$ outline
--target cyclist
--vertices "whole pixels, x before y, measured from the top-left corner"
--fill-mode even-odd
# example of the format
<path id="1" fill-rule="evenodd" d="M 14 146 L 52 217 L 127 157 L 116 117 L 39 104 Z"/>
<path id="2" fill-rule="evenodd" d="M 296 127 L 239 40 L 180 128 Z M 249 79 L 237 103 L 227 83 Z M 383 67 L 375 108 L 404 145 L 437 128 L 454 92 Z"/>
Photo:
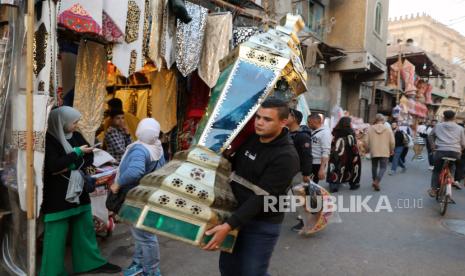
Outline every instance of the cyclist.
<path id="1" fill-rule="evenodd" d="M 431 181 L 431 188 L 428 193 L 432 197 L 436 197 L 437 191 L 439 188 L 439 176 L 443 166 L 444 161 L 443 158 L 446 157 L 453 158 L 459 160 L 462 151 L 465 147 L 465 130 L 455 122 L 455 113 L 451 110 L 447 110 L 443 112 L 444 122 L 437 124 L 428 137 L 433 150 L 435 150 L 433 158 L 434 166 Z M 451 174 L 454 175 L 454 165 L 451 169 Z"/>

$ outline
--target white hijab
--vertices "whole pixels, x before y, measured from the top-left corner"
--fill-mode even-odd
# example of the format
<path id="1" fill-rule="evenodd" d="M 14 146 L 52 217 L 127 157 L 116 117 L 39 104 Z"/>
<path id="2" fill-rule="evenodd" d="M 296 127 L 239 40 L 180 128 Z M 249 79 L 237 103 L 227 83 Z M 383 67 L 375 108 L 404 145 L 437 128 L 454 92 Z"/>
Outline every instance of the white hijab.
<path id="1" fill-rule="evenodd" d="M 127 147 L 125 152 L 121 160 L 120 165 L 122 163 L 130 149 L 136 145 L 141 145 L 145 147 L 148 151 L 150 153 L 151 161 L 156 161 L 160 159 L 163 155 L 163 150 L 161 142 L 159 139 L 160 129 L 160 125 L 155 119 L 151 118 L 145 118 L 139 122 L 136 132 L 137 141 L 131 144 Z M 119 169 L 118 173 L 117 180 L 119 175 Z"/>
<path id="2" fill-rule="evenodd" d="M 79 111 L 71 107 L 66 106 L 62 106 L 51 111 L 48 120 L 48 127 L 47 132 L 60 142 L 64 149 L 67 154 L 73 152 L 73 148 L 67 140 L 72 138 L 72 132 L 67 132 L 71 125 L 80 119 L 81 115 Z M 72 170 L 70 175 L 66 197 L 66 201 L 73 203 L 79 203 L 79 197 L 82 192 L 84 184 L 84 180 L 82 176 L 78 170 Z"/>

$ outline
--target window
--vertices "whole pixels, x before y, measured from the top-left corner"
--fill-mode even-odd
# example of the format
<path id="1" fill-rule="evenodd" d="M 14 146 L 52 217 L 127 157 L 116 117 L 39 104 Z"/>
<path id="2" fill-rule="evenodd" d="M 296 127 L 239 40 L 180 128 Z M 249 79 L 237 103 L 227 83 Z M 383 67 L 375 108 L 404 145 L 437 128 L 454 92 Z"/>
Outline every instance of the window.
<path id="1" fill-rule="evenodd" d="M 383 104 L 384 94 L 385 93 L 379 90 L 376 90 L 375 99 L 375 104 L 379 106 L 382 106 Z"/>
<path id="2" fill-rule="evenodd" d="M 379 35 L 381 35 L 382 19 L 382 4 L 379 2 L 376 3 L 375 18 L 375 32 Z"/>
<path id="3" fill-rule="evenodd" d="M 301 15 L 306 23 L 306 26 L 320 38 L 323 39 L 324 27 L 324 21 L 325 7 L 319 1 L 313 0 L 304 0 L 295 3 L 294 9 L 296 13 Z"/>

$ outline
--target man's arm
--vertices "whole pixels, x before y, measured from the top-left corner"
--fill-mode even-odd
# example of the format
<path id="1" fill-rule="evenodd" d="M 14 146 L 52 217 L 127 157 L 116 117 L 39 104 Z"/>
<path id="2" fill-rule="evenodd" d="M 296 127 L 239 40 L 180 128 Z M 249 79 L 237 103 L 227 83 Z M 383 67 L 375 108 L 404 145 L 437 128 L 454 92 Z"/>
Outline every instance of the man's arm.
<path id="1" fill-rule="evenodd" d="M 329 162 L 329 157 L 331 150 L 331 146 L 332 136 L 330 132 L 329 131 L 325 131 L 321 141 L 322 146 L 321 165 L 319 173 L 319 179 L 321 180 L 325 179 L 327 170 L 327 166 Z"/>
<path id="2" fill-rule="evenodd" d="M 433 128 L 428 136 L 428 140 L 431 150 L 434 150 L 435 148 L 435 138 L 436 140 L 435 132 L 435 128 Z"/>
<path id="3" fill-rule="evenodd" d="M 300 134 L 296 136 L 296 145 L 297 145 L 300 162 L 300 172 L 301 170 L 303 176 L 310 176 L 312 171 L 312 158 L 311 145 L 312 141 L 310 136 L 306 134 Z"/>
<path id="4" fill-rule="evenodd" d="M 271 195 L 277 196 L 285 194 L 294 176 L 298 172 L 299 162 L 296 155 L 287 154 L 274 160 L 272 164 L 270 164 L 264 172 L 259 182 L 255 183 L 264 189 Z M 254 194 L 239 207 L 226 222 L 211 229 L 206 232 L 207 235 L 214 235 L 210 242 L 202 249 L 209 250 L 217 250 L 226 237 L 229 231 L 245 224 L 263 211 L 264 205 L 264 196 L 260 196 Z"/>

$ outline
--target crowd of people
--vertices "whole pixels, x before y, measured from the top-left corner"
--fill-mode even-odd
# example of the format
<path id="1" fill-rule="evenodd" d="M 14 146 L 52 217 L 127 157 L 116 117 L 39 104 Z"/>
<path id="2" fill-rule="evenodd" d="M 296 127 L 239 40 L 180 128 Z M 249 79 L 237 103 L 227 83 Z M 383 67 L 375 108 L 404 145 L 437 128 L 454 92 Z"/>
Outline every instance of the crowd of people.
<path id="1" fill-rule="evenodd" d="M 233 253 L 221 252 L 219 263 L 221 275 L 266 275 L 270 259 L 279 236 L 284 213 L 263 211 L 264 195 L 277 196 L 286 195 L 292 185 L 304 183 L 325 181 L 331 193 L 338 192 L 344 182 L 353 190 L 360 189 L 362 158 L 359 150 L 360 144 L 351 123 L 351 117 L 341 117 L 332 130 L 324 124 L 324 115 L 312 112 L 304 125 L 302 113 L 295 109 L 290 109 L 285 102 L 272 98 L 263 102 L 255 116 L 255 134 L 248 138 L 234 154 L 225 157 L 230 160 L 235 173 L 247 181 L 247 185 L 236 179 L 231 180 L 230 184 L 238 203 L 238 208 L 224 223 L 208 230 L 205 234 L 213 236 L 204 250 L 218 250 L 229 231 L 241 227 Z M 89 194 L 87 187 L 86 169 L 93 164 L 93 148 L 77 130 L 77 124 L 81 116 L 78 110 L 64 106 L 52 110 L 49 118 L 46 145 L 44 176 L 43 207 L 45 227 L 41 270 L 40 275 L 65 275 L 64 258 L 68 231 L 72 232 L 71 239 L 73 269 L 75 273 L 120 273 L 122 268 L 106 261 L 99 251 L 93 226 Z M 430 195 L 435 197 L 443 157 L 451 157 L 458 160 L 455 172 L 456 182 L 464 178 L 464 161 L 465 135 L 464 128 L 455 123 L 455 112 L 445 111 L 444 122 L 431 121 L 425 124 L 420 123 L 415 132 L 395 121 L 388 123 L 382 114 L 377 114 L 373 125 L 369 127 L 363 146 L 370 155 L 373 191 L 380 191 L 382 179 L 391 161 L 390 175 L 407 170 L 406 157 L 410 146 L 414 148 L 414 159 L 422 160 L 425 145 L 432 174 Z M 162 167 L 166 162 L 160 139 L 160 125 L 156 120 L 149 118 L 138 121 L 122 111 L 121 101 L 115 99 L 109 102 L 108 117 L 103 124 L 101 138 L 105 148 L 119 163 L 115 182 L 109 189 L 114 194 L 135 188 L 143 176 Z M 123 275 L 161 275 L 159 246 L 156 235 L 131 226 L 131 232 L 134 242 L 134 255 L 131 265 L 123 271 Z M 303 222 L 300 218 L 299 223 L 291 229 L 297 231 L 302 230 Z M 251 190 L 249 185 L 255 185 L 257 189 Z"/>

